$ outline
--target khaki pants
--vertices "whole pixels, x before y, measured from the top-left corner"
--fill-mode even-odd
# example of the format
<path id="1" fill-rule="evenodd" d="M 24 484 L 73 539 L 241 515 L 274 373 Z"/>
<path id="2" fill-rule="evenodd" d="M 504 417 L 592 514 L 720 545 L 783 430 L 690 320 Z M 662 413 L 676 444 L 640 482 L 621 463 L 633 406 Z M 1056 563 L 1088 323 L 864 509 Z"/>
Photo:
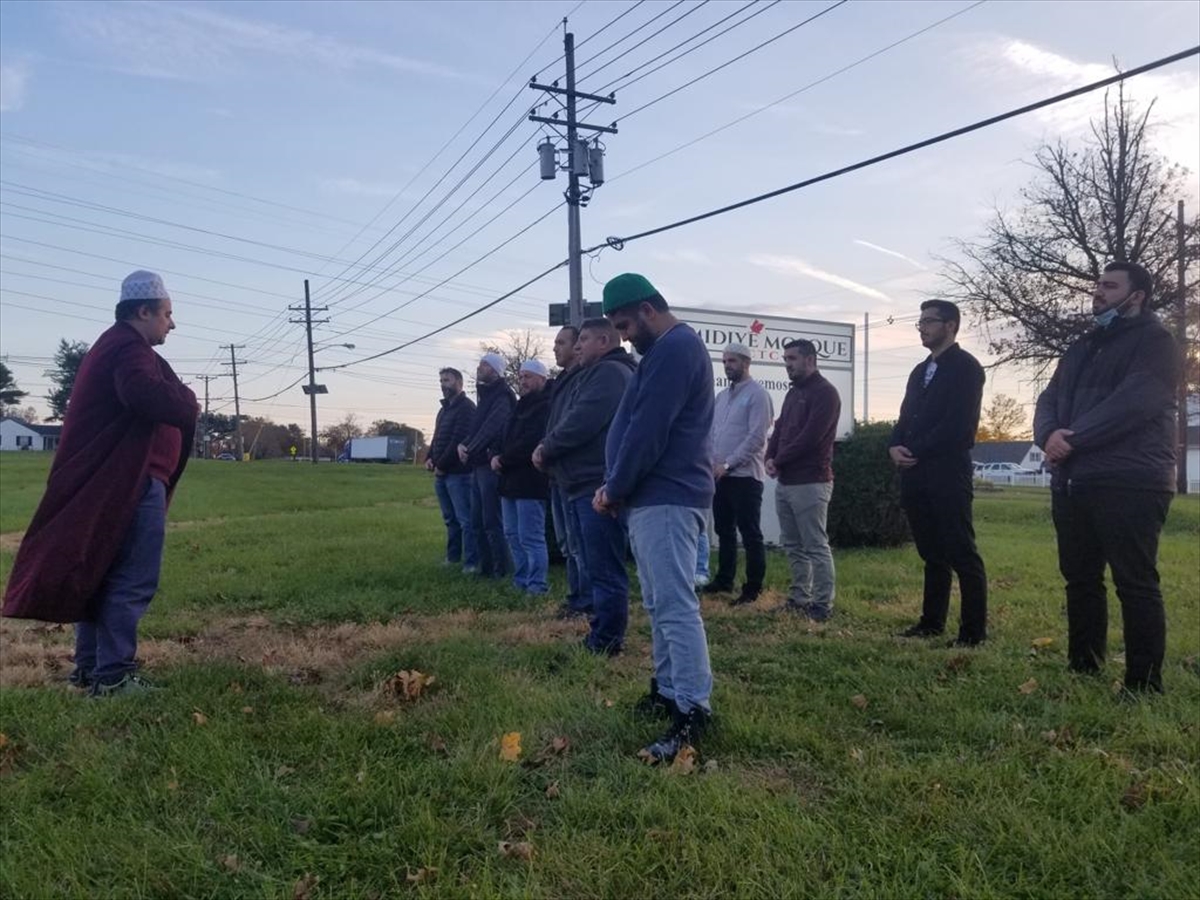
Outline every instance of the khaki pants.
<path id="1" fill-rule="evenodd" d="M 826 614 L 831 612 L 835 595 L 835 568 L 826 530 L 827 512 L 833 486 L 831 482 L 793 485 L 777 485 L 776 509 L 781 529 L 781 540 L 788 557 L 792 575 L 792 582 L 788 598 L 790 604 Z"/>

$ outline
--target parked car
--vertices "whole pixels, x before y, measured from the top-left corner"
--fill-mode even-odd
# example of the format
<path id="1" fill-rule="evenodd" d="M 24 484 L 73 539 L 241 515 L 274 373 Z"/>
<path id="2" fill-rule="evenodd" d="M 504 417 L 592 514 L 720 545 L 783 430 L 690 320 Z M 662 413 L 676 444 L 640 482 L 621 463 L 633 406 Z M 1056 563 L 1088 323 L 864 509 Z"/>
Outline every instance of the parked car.
<path id="1" fill-rule="evenodd" d="M 975 463 L 975 476 L 986 479 L 996 477 L 1005 478 L 1017 476 L 1031 476 L 1039 474 L 1034 470 L 1026 469 L 1013 462 L 996 462 L 992 463 Z"/>
<path id="2" fill-rule="evenodd" d="M 225 452 L 220 454 L 216 458 L 217 460 L 230 461 L 236 461 L 236 457 L 233 453 Z"/>

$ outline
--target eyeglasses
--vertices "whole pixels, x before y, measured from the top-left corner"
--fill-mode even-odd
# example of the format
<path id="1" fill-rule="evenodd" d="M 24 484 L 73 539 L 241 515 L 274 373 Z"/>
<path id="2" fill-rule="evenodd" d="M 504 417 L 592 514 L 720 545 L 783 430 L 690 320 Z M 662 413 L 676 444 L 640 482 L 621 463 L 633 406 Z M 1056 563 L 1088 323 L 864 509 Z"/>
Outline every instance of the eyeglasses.
<path id="1" fill-rule="evenodd" d="M 915 326 L 918 330 L 923 327 L 946 322 L 946 319 L 935 317 L 929 317 L 918 320 Z"/>

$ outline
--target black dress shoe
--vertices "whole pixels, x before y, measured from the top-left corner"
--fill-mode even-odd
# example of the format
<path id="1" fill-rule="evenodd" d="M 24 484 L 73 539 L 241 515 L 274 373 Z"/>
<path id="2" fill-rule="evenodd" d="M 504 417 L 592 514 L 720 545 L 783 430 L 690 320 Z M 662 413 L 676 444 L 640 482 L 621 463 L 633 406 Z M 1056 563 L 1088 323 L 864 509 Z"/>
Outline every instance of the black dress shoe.
<path id="1" fill-rule="evenodd" d="M 654 718 L 663 717 L 673 719 L 678 711 L 675 702 L 659 693 L 657 681 L 653 676 L 650 680 L 650 687 L 649 692 L 638 700 L 633 707 L 636 715 Z"/>
<path id="2" fill-rule="evenodd" d="M 638 755 L 646 762 L 651 764 L 672 762 L 685 745 L 695 747 L 711 724 L 712 714 L 696 706 L 686 714 L 676 710 L 672 718 L 672 725 L 662 736 L 641 750 Z"/>
<path id="3" fill-rule="evenodd" d="M 733 584 L 724 584 L 714 581 L 703 586 L 701 590 L 702 594 L 712 594 L 733 592 Z"/>
<path id="4" fill-rule="evenodd" d="M 901 632 L 896 636 L 908 638 L 918 637 L 919 638 L 940 636 L 943 632 L 943 629 L 935 629 L 918 622 L 918 623 Z"/>
<path id="5" fill-rule="evenodd" d="M 757 601 L 759 595 L 759 591 L 751 591 L 744 588 L 737 597 L 730 601 L 730 605 L 734 607 L 751 604 Z"/>
<path id="6" fill-rule="evenodd" d="M 971 648 L 980 646 L 985 642 L 986 638 L 972 638 L 961 636 L 950 642 L 947 646 L 951 648 Z"/>

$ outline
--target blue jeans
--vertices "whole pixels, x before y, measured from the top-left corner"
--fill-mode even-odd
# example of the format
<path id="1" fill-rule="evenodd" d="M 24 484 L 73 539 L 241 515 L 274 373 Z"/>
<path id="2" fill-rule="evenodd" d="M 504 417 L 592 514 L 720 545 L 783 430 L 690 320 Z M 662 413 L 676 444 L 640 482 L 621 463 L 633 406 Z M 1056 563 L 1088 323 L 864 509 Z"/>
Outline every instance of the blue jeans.
<path id="1" fill-rule="evenodd" d="M 643 603 L 651 620 L 653 660 L 659 693 L 673 700 L 684 715 L 697 706 L 709 712 L 712 681 L 706 634 L 694 585 L 697 543 L 706 515 L 705 509 L 663 505 L 631 508 L 628 514 L 628 526 L 642 591 Z"/>
<path id="2" fill-rule="evenodd" d="M 706 519 L 698 535 L 696 567 L 694 580 L 697 585 L 706 584 L 710 581 L 710 563 L 711 547 L 707 519 Z"/>
<path id="3" fill-rule="evenodd" d="M 582 565 L 590 580 L 590 598 L 592 612 L 590 619 L 591 629 L 587 642 L 591 649 L 613 653 L 622 650 L 628 621 L 628 598 L 629 580 L 625 563 L 626 531 L 623 520 L 596 513 L 592 506 L 591 493 L 569 500 L 569 511 L 580 537 L 580 547 L 583 559 Z"/>
<path id="4" fill-rule="evenodd" d="M 501 498 L 505 533 L 514 565 L 513 585 L 528 593 L 542 595 L 548 593 L 548 552 L 546 542 L 545 506 L 543 500 Z"/>
<path id="5" fill-rule="evenodd" d="M 478 556 L 474 534 L 471 523 L 471 475 L 464 473 L 439 476 L 435 478 L 435 492 L 439 502 L 447 533 L 446 561 L 452 563 L 460 563 L 467 568 L 478 567 Z"/>
<path id="6" fill-rule="evenodd" d="M 122 544 L 101 585 L 91 610 L 92 619 L 75 623 L 76 644 L 75 659 L 76 668 L 88 681 L 114 685 L 136 669 L 137 627 L 158 587 L 165 535 L 166 513 L 166 489 L 164 483 L 148 478 L 149 483 L 138 505 Z"/>
<path id="7" fill-rule="evenodd" d="M 554 528 L 559 547 L 566 560 L 568 580 L 568 591 L 565 604 L 570 609 L 580 611 L 590 611 L 590 600 L 591 588 L 586 568 L 583 564 L 580 546 L 581 541 L 577 524 L 573 519 L 569 511 L 570 501 L 565 492 L 557 486 L 551 485 L 551 509 Z"/>
<path id="8" fill-rule="evenodd" d="M 479 557 L 479 574 L 488 577 L 503 577 L 508 570 L 508 553 L 506 548 L 498 486 L 499 475 L 491 470 L 490 465 L 475 467 L 472 476 L 471 509 L 472 525 Z"/>

